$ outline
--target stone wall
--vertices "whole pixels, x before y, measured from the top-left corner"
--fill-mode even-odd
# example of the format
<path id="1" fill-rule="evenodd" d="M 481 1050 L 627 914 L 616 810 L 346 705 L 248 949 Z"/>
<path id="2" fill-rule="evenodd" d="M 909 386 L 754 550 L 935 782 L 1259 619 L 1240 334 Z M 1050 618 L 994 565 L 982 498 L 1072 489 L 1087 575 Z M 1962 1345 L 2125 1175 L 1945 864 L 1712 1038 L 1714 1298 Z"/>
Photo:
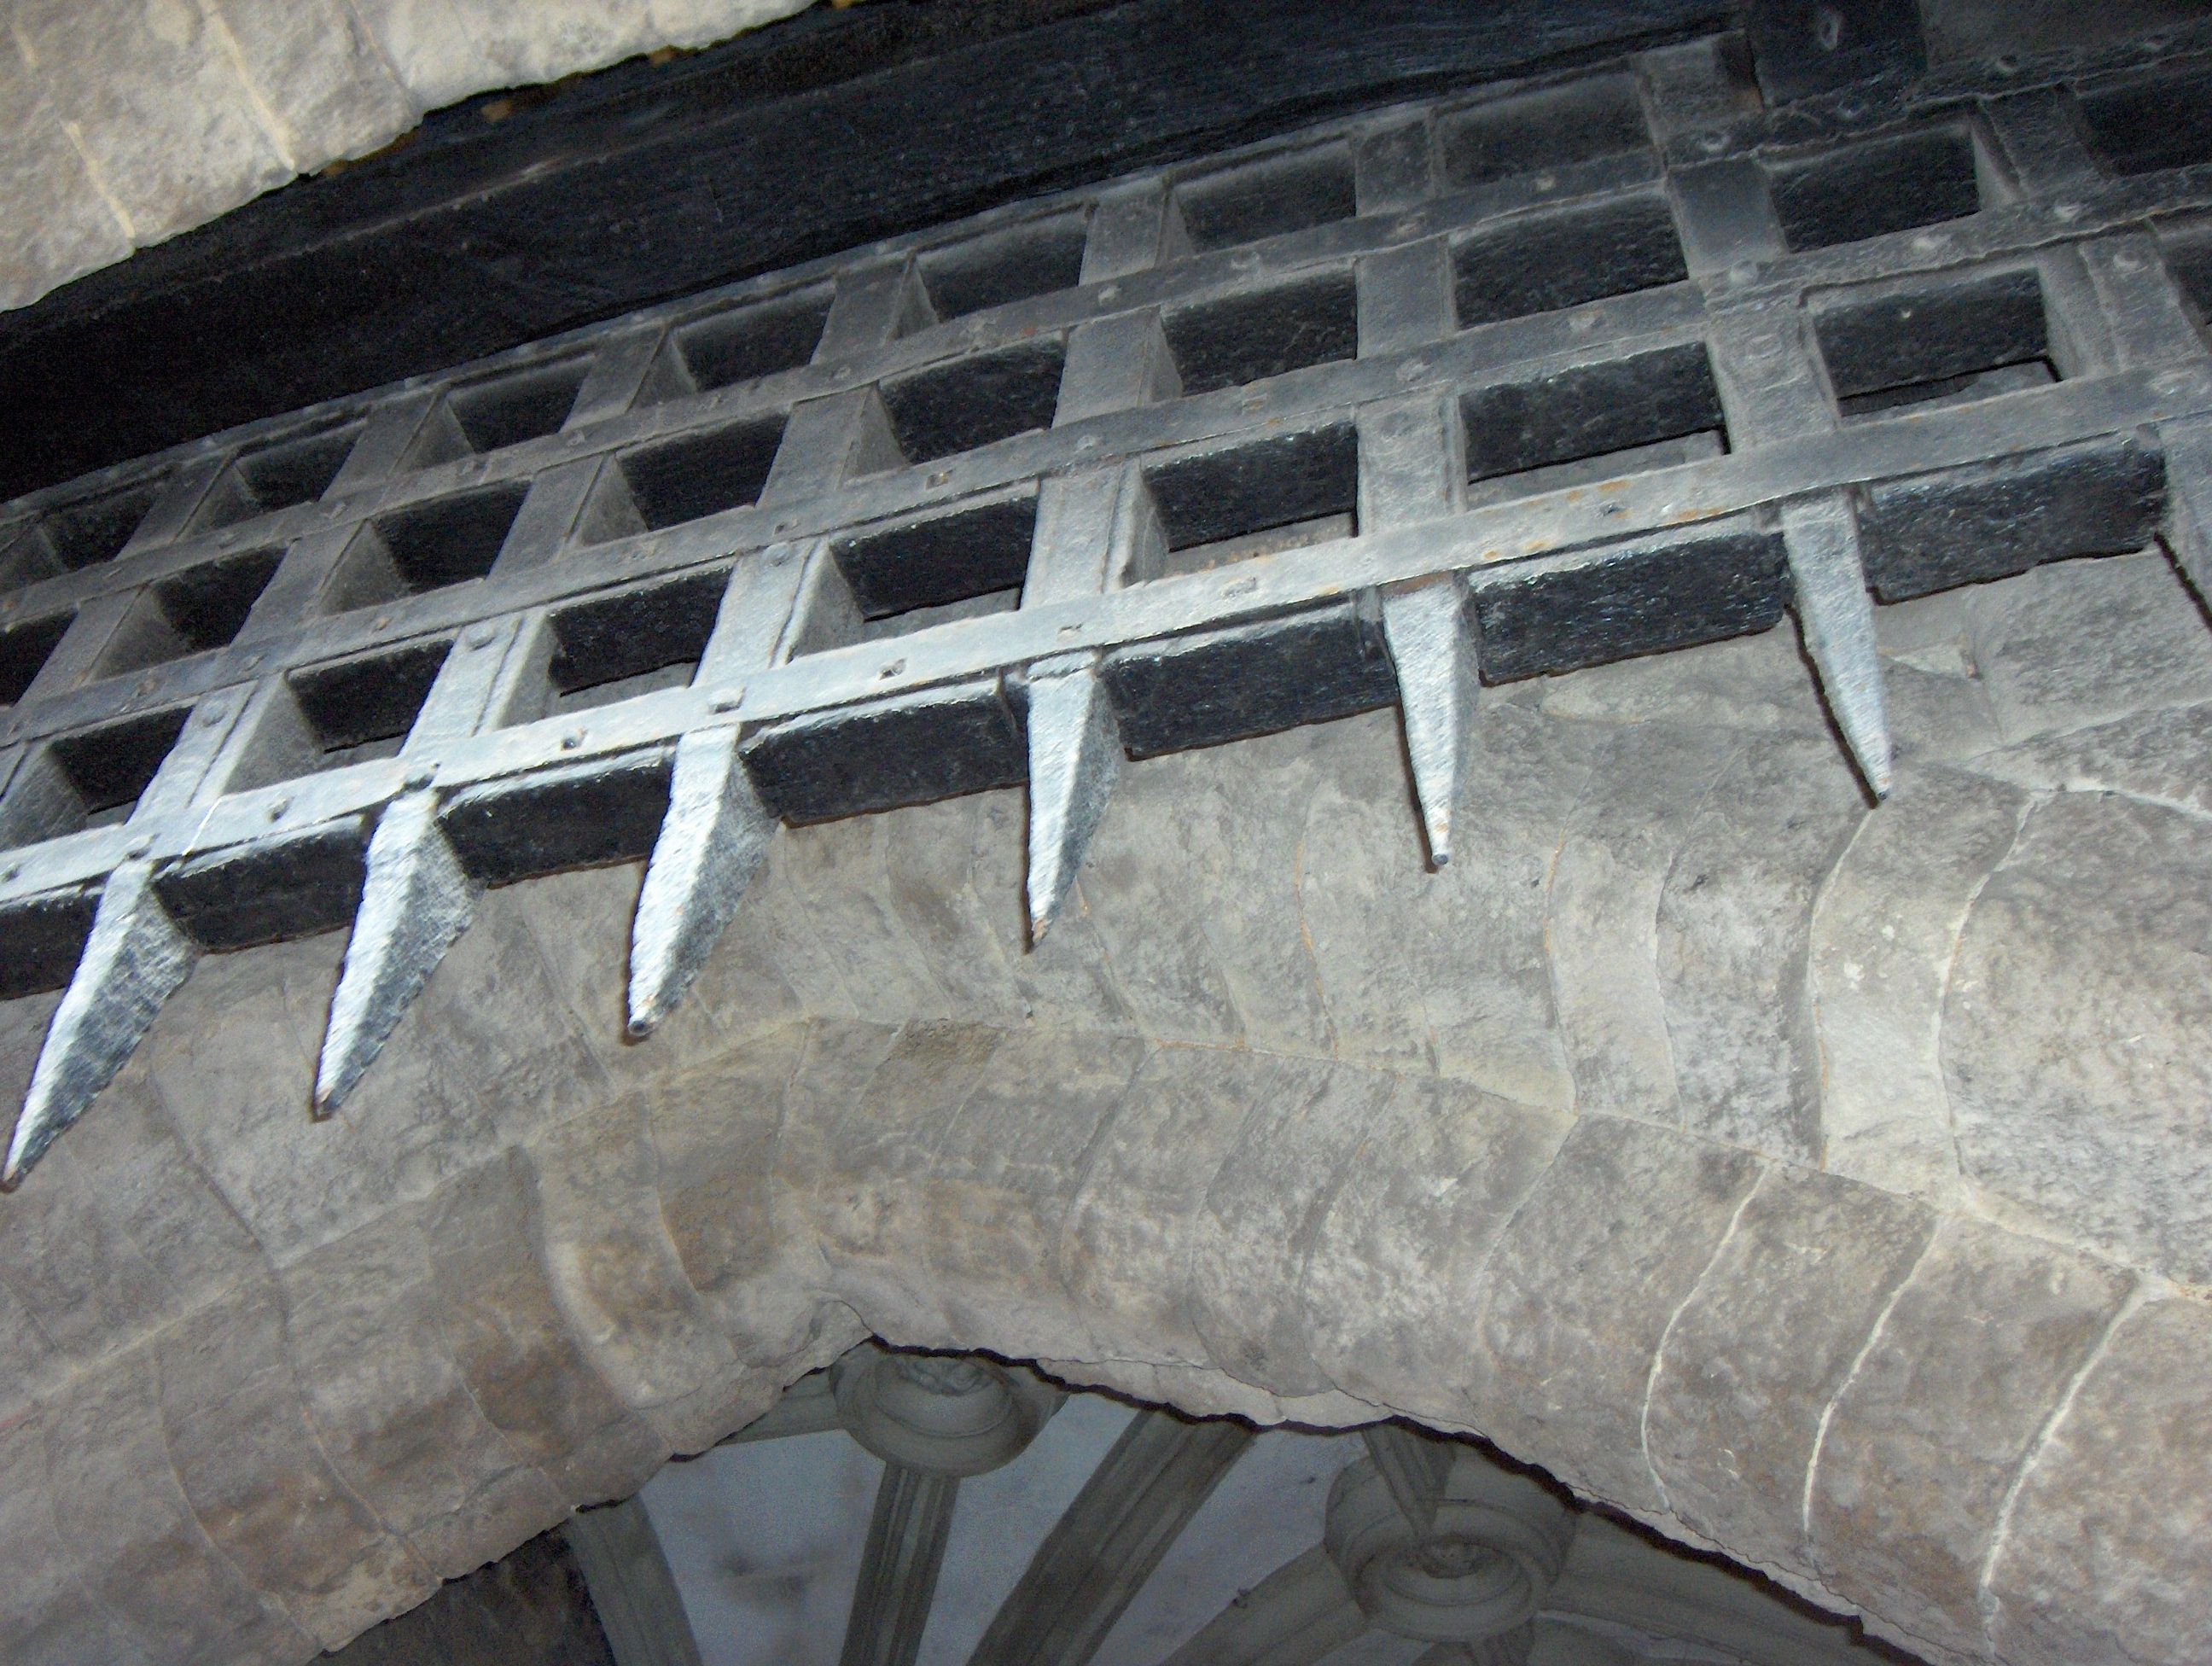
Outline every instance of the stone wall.
<path id="1" fill-rule="evenodd" d="M 696 47 L 804 9 L 812 0 L 21 0 L 9 9 L 9 41 L 0 46 L 0 307 L 24 307 L 61 283 L 207 221 L 305 173 L 377 149 L 415 125 L 423 113 L 483 90 L 547 82 L 664 46 Z"/>
<path id="2" fill-rule="evenodd" d="M 1892 800 L 1870 812 L 1813 695 L 1789 625 L 1764 636 L 1490 691 L 1455 863 L 1425 873 L 1391 712 L 1127 766 L 1066 913 L 1035 953 L 1021 948 L 1022 795 L 1002 792 L 784 834 L 693 996 L 649 1043 L 622 1040 L 623 958 L 637 871 L 584 872 L 495 891 L 337 1119 L 307 1120 L 313 1063 L 343 936 L 205 958 L 118 1080 L 0 1213 L 0 1654 L 11 1661 L 301 1662 L 760 1413 L 782 1385 L 861 1337 L 995 1353 L 1192 1410 L 1345 1426 L 1390 1412 L 1475 1432 L 1679 1537 L 1717 1547 L 1934 1659 L 2079 1666 L 2212 1658 L 2212 1096 L 2205 1091 L 2212 634 L 2162 554 L 2079 562 L 1880 612 L 1899 768 Z M 0 1091 L 20 1094 L 54 996 L 0 1007 Z"/>

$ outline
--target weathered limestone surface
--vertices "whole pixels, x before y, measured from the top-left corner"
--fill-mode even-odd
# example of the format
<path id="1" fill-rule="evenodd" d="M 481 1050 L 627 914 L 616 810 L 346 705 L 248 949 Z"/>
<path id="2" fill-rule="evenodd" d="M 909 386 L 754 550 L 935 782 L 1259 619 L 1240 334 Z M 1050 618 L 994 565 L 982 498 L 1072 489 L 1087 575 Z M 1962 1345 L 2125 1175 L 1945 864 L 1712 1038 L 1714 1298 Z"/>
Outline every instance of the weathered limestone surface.
<path id="1" fill-rule="evenodd" d="M 25 306 L 67 280 L 203 222 L 302 173 L 377 149 L 415 125 L 423 112 L 487 89 L 544 83 L 664 46 L 696 47 L 804 9 L 811 0 L 554 0 L 519 6 L 490 0 L 22 0 L 10 8 L 9 40 L 0 44 L 0 179 L 10 212 L 0 221 L 0 307 Z"/>
<path id="2" fill-rule="evenodd" d="M 1764 638 L 1488 693 L 1456 860 L 1428 871 L 1389 713 L 1129 767 L 1064 914 L 1038 952 L 1023 951 L 1021 796 L 1012 792 L 783 834 L 693 994 L 647 1043 L 623 1040 L 623 941 L 640 873 L 610 868 L 494 891 L 337 1118 L 308 1120 L 313 1049 L 343 938 L 205 958 L 130 1065 L 0 1214 L 0 1657 L 35 1661 L 301 1661 L 758 1414 L 781 1386 L 861 1338 L 994 1352 L 1195 1411 L 1345 1426 L 1391 1412 L 1480 1433 L 1669 1532 L 1723 1549 L 1937 1661 L 2183 1663 L 2212 1655 L 2212 1470 L 2206 1019 L 2205 624 L 2154 556 L 2063 565 L 1881 618 L 1891 672 L 1917 678 L 1893 802 L 1870 811 L 1824 726 L 1787 627 Z M 0 1085 L 21 1090 L 52 998 L 0 1008 Z"/>

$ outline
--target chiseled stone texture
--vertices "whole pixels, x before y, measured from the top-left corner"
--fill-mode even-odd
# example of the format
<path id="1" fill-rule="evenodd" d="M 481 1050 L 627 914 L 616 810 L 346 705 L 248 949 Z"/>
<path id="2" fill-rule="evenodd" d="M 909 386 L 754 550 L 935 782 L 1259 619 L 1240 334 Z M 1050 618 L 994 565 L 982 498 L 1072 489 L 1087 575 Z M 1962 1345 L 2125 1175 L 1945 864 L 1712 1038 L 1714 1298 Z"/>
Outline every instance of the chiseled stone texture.
<path id="1" fill-rule="evenodd" d="M 15 0 L 0 51 L 0 180 L 9 211 L 0 230 L 0 307 L 25 306 L 64 282 L 197 225 L 331 161 L 373 152 L 414 125 L 422 113 L 486 89 L 544 83 L 665 46 L 697 47 L 799 11 L 812 0 L 543 0 L 522 6 L 495 0 Z"/>
<path id="2" fill-rule="evenodd" d="M 297 1662 L 753 1417 L 783 1385 L 863 1338 L 993 1352 L 1188 1411 L 1349 1427 L 1391 1413 L 1480 1434 L 1663 1530 L 1725 1550 L 1940 1662 L 2200 1662 L 2206 1655 L 2206 1155 L 2203 623 L 2156 556 L 2058 567 L 1877 617 L 1893 677 L 1912 683 L 1893 800 L 1870 810 L 1829 736 L 1791 631 L 1486 693 L 1462 861 L 1426 868 L 1389 711 L 1129 767 L 1055 931 L 1024 949 L 1021 793 L 1009 791 L 784 834 L 691 994 L 649 1042 L 622 1039 L 620 983 L 635 867 L 568 875 L 492 892 L 339 1116 L 315 1124 L 306 1107 L 344 935 L 204 958 L 114 1083 L 0 1214 L 0 1658 Z M 21 1091 L 53 999 L 0 1006 L 0 1085 Z"/>

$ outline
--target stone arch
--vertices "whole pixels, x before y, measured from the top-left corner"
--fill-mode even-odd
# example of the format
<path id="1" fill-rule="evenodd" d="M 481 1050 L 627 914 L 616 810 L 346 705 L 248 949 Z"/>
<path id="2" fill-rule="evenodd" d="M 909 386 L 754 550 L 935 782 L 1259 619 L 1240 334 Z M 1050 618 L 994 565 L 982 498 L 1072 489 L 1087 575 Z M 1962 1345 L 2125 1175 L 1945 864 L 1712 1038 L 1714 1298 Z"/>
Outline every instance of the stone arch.
<path id="1" fill-rule="evenodd" d="M 622 1040 L 620 968 L 635 869 L 581 872 L 496 891 L 337 1119 L 307 1120 L 313 1056 L 343 937 L 207 958 L 115 1082 L 0 1217 L 0 1485 L 10 1659 L 301 1660 L 761 1413 L 785 1383 L 860 1339 L 992 1352 L 1190 1411 L 1347 1426 L 1386 1413 L 1475 1433 L 1676 1537 L 1719 1548 L 1935 1660 L 2185 1659 L 2203 1651 L 2208 1574 L 2203 1104 L 2191 1025 L 2207 850 L 2201 792 L 2212 646 L 2161 556 L 2064 565 L 1885 616 L 1901 764 L 1893 802 L 1869 818 L 1802 674 L 1790 631 L 1526 685 L 1485 707 L 1463 846 L 1485 858 L 1424 873 L 1389 712 L 1128 767 L 1066 916 L 1034 954 L 1021 952 L 1019 795 L 997 793 L 785 834 L 693 995 L 649 1043 Z M 7 1089 L 21 1089 L 52 998 L 5 1007 Z"/>

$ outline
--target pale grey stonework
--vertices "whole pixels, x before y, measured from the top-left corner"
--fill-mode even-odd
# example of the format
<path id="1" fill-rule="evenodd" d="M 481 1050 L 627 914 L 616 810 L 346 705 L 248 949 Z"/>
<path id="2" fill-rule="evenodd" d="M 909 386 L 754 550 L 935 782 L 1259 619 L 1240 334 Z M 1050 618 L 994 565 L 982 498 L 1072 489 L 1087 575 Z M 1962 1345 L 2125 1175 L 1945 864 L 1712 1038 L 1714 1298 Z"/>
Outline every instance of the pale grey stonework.
<path id="1" fill-rule="evenodd" d="M 709 1445 L 862 1337 L 1008 1356 L 1189 1410 L 1348 1427 L 1388 1412 L 1483 1435 L 1676 1536 L 1719 1547 L 1936 1662 L 2191 1662 L 2212 1653 L 2212 1377 L 2208 1377 L 2203 899 L 2212 851 L 2202 782 L 2212 635 L 2159 553 L 2065 563 L 1878 618 L 1888 661 L 1929 690 L 1892 703 L 1899 761 L 1890 800 L 1870 811 L 1802 672 L 1794 629 L 1486 694 L 1449 866 L 1428 869 L 1390 711 L 1128 765 L 1058 922 L 1025 953 L 1020 794 L 1000 792 L 773 835 L 767 862 L 690 994 L 647 1041 L 624 1039 L 623 947 L 641 870 L 616 866 L 495 889 L 333 1121 L 308 1120 L 315 1052 L 344 936 L 204 958 L 114 1082 L 0 1212 L 0 1655 L 20 1661 L 304 1661 L 590 1502 L 632 1493 L 671 1454 Z M 0 1007 L 0 1086 L 20 1091 L 56 1000 Z"/>

